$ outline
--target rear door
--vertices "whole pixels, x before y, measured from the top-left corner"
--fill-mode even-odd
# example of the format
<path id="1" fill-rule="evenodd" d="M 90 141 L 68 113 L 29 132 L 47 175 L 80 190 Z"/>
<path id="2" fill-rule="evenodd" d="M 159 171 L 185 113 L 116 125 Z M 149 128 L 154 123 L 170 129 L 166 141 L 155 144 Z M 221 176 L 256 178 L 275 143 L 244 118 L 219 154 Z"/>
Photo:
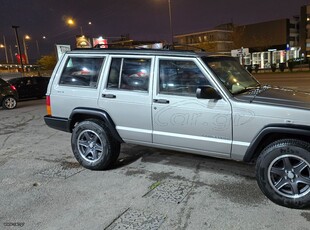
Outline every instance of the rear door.
<path id="1" fill-rule="evenodd" d="M 104 82 L 102 90 L 99 97 L 99 106 L 109 114 L 115 123 L 117 131 L 126 142 L 135 142 L 148 143 L 152 142 L 152 130 L 151 107 L 151 85 L 153 77 L 153 69 L 154 57 L 151 56 L 111 55 L 108 61 L 109 68 L 106 68 L 105 75 L 106 82 Z"/>

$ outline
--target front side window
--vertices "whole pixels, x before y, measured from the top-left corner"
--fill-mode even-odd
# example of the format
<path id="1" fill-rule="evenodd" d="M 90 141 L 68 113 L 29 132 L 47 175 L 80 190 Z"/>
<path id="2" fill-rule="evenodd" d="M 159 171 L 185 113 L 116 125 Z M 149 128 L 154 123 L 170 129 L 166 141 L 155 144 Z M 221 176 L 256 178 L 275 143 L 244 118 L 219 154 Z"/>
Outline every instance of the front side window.
<path id="1" fill-rule="evenodd" d="M 196 91 L 199 86 L 205 86 L 210 84 L 196 64 L 192 61 L 167 60 L 159 60 L 159 93 L 176 95 L 191 96 L 196 96 Z"/>
<path id="2" fill-rule="evenodd" d="M 240 65 L 238 61 L 233 58 L 229 57 L 202 57 L 203 61 L 208 65 L 217 76 L 224 85 L 232 94 L 236 94 L 241 93 L 247 90 L 255 88 L 259 86 L 259 82 L 247 71 Z"/>
<path id="3" fill-rule="evenodd" d="M 70 57 L 67 61 L 64 69 L 60 78 L 60 82 L 59 83 L 60 85 L 64 85 L 84 87 L 97 88 L 98 81 L 99 75 L 103 62 L 104 58 L 99 58 L 91 57 L 93 58 L 81 57 Z"/>
<path id="4" fill-rule="evenodd" d="M 136 90 L 142 91 L 148 91 L 149 83 L 150 71 L 151 63 L 151 59 L 135 58 L 113 58 L 111 64 L 109 72 L 107 89 L 112 89 Z"/>

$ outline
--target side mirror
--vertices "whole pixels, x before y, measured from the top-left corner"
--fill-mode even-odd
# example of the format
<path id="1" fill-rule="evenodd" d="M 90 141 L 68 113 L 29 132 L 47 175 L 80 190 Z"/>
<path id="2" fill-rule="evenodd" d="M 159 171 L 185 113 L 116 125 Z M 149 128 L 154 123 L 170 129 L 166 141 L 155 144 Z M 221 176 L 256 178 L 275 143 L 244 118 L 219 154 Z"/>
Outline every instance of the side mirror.
<path id="1" fill-rule="evenodd" d="M 212 86 L 208 85 L 206 86 L 202 86 L 197 88 L 196 93 L 196 97 L 199 99 L 213 99 L 218 100 L 223 98 L 218 94 L 218 93 Z"/>

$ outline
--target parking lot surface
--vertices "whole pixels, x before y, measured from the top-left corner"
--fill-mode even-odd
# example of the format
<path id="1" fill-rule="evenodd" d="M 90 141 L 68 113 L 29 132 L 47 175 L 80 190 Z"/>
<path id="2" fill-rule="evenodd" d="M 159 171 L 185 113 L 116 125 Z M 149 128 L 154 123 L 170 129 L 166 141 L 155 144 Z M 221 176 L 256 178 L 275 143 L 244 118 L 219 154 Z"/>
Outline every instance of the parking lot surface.
<path id="1" fill-rule="evenodd" d="M 15 110 L 0 110 L 0 229 L 142 229 L 270 229 L 310 229 L 310 210 L 293 210 L 273 204 L 260 191 L 256 183 L 253 165 L 237 162 L 126 144 L 122 145 L 121 155 L 115 168 L 105 171 L 90 171 L 80 166 L 73 157 L 70 144 L 70 133 L 61 132 L 47 127 L 42 119 L 45 114 L 45 100 L 22 101 Z"/>

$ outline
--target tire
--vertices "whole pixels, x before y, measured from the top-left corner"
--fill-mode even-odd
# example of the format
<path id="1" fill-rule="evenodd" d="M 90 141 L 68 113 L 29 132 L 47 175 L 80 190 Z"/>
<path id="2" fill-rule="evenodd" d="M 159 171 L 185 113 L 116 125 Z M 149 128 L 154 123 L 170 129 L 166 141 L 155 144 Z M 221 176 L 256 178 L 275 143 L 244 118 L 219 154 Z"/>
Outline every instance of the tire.
<path id="1" fill-rule="evenodd" d="M 17 105 L 17 100 L 12 96 L 8 96 L 4 98 L 2 102 L 2 107 L 5 109 L 9 109 L 7 110 L 14 109 Z"/>
<path id="2" fill-rule="evenodd" d="M 304 141 L 292 139 L 284 139 L 273 142 L 263 150 L 256 163 L 256 177 L 258 185 L 262 191 L 270 200 L 279 205 L 291 208 L 304 208 L 310 206 L 310 144 Z"/>
<path id="3" fill-rule="evenodd" d="M 120 143 L 114 140 L 106 126 L 101 122 L 97 120 L 85 120 L 87 121 L 80 122 L 73 130 L 71 138 L 71 146 L 75 157 L 80 164 L 84 167 L 88 169 L 95 170 L 102 170 L 110 168 L 116 161 L 119 155 L 120 149 Z"/>

